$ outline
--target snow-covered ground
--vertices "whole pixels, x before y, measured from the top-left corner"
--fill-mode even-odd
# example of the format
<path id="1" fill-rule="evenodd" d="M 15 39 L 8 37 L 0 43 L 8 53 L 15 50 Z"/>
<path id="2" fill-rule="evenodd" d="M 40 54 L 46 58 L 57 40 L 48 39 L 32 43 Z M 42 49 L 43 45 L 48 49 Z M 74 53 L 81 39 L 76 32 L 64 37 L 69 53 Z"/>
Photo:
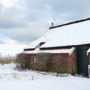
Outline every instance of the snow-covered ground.
<path id="1" fill-rule="evenodd" d="M 90 79 L 82 77 L 73 76 L 69 75 L 65 75 L 67 74 L 63 75 L 59 74 L 58 77 L 56 73 L 49 73 L 36 71 L 30 70 L 23 71 L 19 71 L 15 69 L 15 64 L 11 63 L 13 64 L 8 64 L 4 65 L 0 64 L 0 90 L 90 90 Z"/>

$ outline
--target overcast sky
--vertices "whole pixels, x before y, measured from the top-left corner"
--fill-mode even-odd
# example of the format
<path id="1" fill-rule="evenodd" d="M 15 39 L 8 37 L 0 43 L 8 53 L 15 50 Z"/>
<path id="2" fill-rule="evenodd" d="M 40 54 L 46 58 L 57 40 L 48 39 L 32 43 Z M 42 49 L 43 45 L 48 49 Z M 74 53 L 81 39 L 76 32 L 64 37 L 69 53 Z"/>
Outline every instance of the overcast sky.
<path id="1" fill-rule="evenodd" d="M 54 25 L 65 23 L 69 21 L 71 21 L 84 18 L 90 17 L 90 0 L 0 0 L 0 43 L 11 43 L 26 42 L 30 42 L 36 39 L 41 36 L 49 30 L 49 26 L 50 27 L 52 22 L 54 22 Z"/>

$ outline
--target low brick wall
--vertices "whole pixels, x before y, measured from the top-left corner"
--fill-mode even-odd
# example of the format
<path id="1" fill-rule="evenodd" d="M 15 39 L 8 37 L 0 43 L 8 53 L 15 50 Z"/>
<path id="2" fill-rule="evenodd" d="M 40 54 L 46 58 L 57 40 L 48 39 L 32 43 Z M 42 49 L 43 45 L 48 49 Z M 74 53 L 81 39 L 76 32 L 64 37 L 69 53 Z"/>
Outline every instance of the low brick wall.
<path id="1" fill-rule="evenodd" d="M 41 54 L 37 54 L 35 55 L 30 55 L 32 59 L 30 63 L 30 68 L 33 69 L 43 71 L 47 71 L 47 66 L 45 60 L 43 62 L 43 59 L 45 59 L 47 55 L 47 54 L 44 55 L 43 53 L 42 55 L 44 56 L 39 57 Z M 35 59 L 36 59 L 36 60 L 35 61 Z M 40 60 L 41 60 L 41 61 L 40 62 Z"/>
<path id="2" fill-rule="evenodd" d="M 52 55 L 51 64 L 49 70 L 50 71 L 52 71 L 62 73 L 66 73 L 75 74 L 77 72 L 76 59 L 76 53 L 75 52 L 70 56 L 67 54 L 54 54 Z"/>
<path id="3" fill-rule="evenodd" d="M 65 54 L 41 54 L 44 56 L 37 55 L 39 54 L 34 55 L 30 55 L 32 59 L 30 63 L 30 68 L 32 69 L 44 71 L 49 71 L 61 73 L 66 73 L 75 74 L 77 71 L 76 56 L 76 52 L 75 51 L 71 54 L 73 55 Z M 48 65 L 45 61 L 46 60 L 47 62 L 47 58 L 49 62 L 50 61 L 49 63 L 48 61 Z"/>

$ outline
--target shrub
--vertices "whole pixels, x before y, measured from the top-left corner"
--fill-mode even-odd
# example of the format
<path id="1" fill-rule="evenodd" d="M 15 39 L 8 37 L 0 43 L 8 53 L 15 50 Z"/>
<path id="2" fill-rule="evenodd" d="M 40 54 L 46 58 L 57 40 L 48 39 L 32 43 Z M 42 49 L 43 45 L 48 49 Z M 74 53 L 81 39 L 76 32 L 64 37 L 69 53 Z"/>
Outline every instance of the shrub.
<path id="1" fill-rule="evenodd" d="M 30 62 L 31 58 L 30 55 L 24 54 L 20 53 L 22 54 L 18 54 L 16 58 L 16 62 L 18 70 L 19 69 L 23 69 L 30 68 Z"/>
<path id="2" fill-rule="evenodd" d="M 0 63 L 3 64 L 8 64 L 14 62 L 15 64 L 16 58 L 15 57 L 11 57 L 7 56 L 9 57 L 0 57 Z"/>

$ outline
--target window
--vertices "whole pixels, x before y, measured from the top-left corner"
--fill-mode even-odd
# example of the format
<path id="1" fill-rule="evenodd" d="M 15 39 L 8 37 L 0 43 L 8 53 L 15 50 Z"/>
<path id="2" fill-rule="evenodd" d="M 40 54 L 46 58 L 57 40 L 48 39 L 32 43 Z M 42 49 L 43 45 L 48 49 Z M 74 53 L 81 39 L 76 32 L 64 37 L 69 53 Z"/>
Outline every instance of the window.
<path id="1" fill-rule="evenodd" d="M 41 46 L 46 43 L 44 42 L 39 43 L 40 47 Z"/>
<path id="2" fill-rule="evenodd" d="M 35 47 L 38 48 L 44 44 L 45 44 L 45 42 L 41 42 Z"/>
<path id="3" fill-rule="evenodd" d="M 33 63 L 37 63 L 37 61 L 38 61 L 36 57 L 33 58 Z"/>

